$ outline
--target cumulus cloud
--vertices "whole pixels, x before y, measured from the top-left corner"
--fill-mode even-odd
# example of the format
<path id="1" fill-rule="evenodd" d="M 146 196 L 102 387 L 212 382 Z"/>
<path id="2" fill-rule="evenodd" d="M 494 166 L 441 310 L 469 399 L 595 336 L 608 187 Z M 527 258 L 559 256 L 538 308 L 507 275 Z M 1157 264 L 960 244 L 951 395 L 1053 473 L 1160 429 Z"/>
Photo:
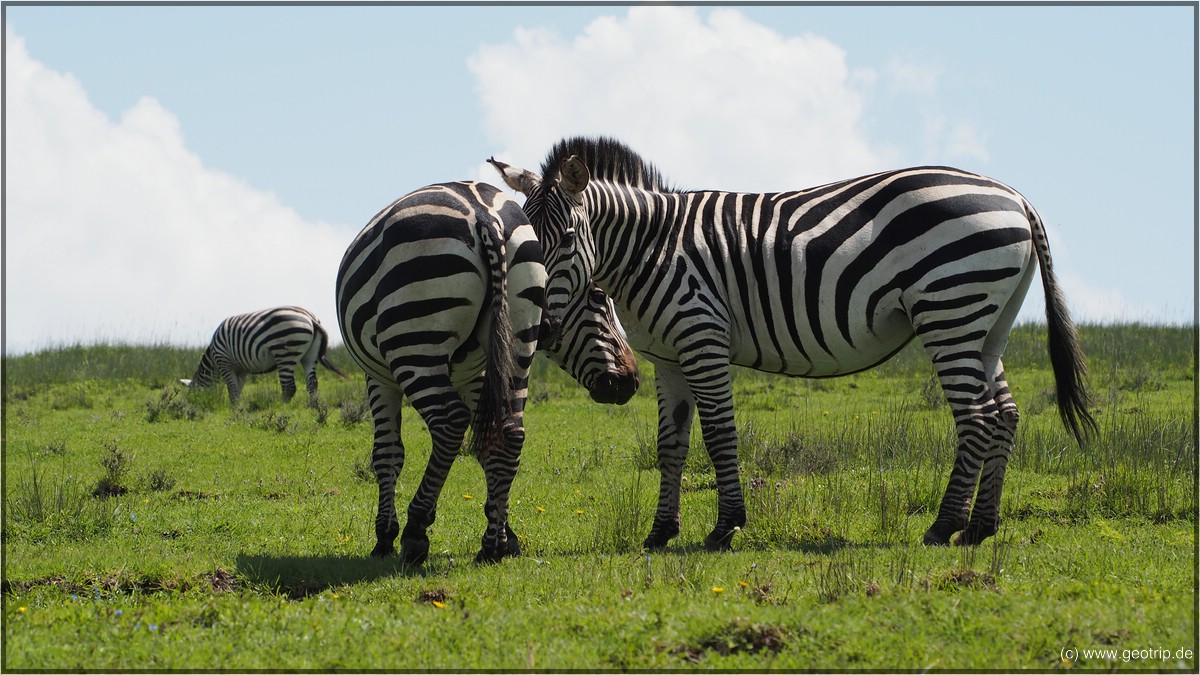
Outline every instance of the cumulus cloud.
<path id="1" fill-rule="evenodd" d="M 758 191 L 797 189 L 872 171 L 919 163 L 958 163 L 981 168 L 990 160 L 987 129 L 974 120 L 955 117 L 940 100 L 944 67 L 907 55 L 893 55 L 873 66 L 850 68 L 844 49 L 816 34 L 784 35 L 729 8 L 700 11 L 692 7 L 632 7 L 622 16 L 597 17 L 578 34 L 566 37 L 546 28 L 519 28 L 503 43 L 483 45 L 468 60 L 483 110 L 485 129 L 501 160 L 535 170 L 552 144 L 564 136 L 608 134 L 624 140 L 654 164 L 678 187 Z M 1120 293 L 1087 283 L 1061 255 L 1057 268 L 1077 318 L 1088 320 L 1170 320 L 1126 300 Z M 911 132 L 907 137 L 870 138 L 872 120 L 900 118 Z M 1039 282 L 1029 290 L 1020 320 L 1045 321 Z M 474 175 L 483 181 L 498 182 L 494 171 L 481 161 Z"/>
<path id="2" fill-rule="evenodd" d="M 48 68 L 29 55 L 23 39 L 9 31 L 6 37 L 6 211 L 5 292 L 6 348 L 11 354 L 58 344 L 104 340 L 203 344 L 222 317 L 275 305 L 298 304 L 315 311 L 335 338 L 338 333 L 332 298 L 336 268 L 352 234 L 323 223 L 307 222 L 277 199 L 205 164 L 187 146 L 177 118 L 152 98 L 144 97 L 114 121 L 95 108 L 77 78 Z"/>
<path id="3" fill-rule="evenodd" d="M 818 35 L 785 36 L 730 9 L 713 9 L 705 20 L 694 7 L 634 7 L 623 17 L 604 16 L 593 20 L 578 36 L 566 39 L 546 29 L 518 29 L 509 42 L 482 46 L 468 61 L 484 107 L 486 131 L 507 162 L 535 169 L 551 145 L 561 137 L 578 134 L 609 134 L 624 140 L 660 168 L 670 181 L 687 188 L 717 187 L 734 190 L 773 190 L 794 189 L 888 167 L 895 162 L 889 152 L 871 146 L 862 127 L 863 89 L 876 80 L 875 72 L 851 70 L 841 47 Z"/>

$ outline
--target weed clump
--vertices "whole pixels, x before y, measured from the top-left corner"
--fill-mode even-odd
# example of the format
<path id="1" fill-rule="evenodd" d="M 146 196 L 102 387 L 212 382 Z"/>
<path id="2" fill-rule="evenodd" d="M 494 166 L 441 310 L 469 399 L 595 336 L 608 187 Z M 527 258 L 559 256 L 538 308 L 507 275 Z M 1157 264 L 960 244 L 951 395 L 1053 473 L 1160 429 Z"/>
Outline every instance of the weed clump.
<path id="1" fill-rule="evenodd" d="M 166 386 L 161 390 L 158 400 L 150 400 L 146 402 L 146 418 L 148 422 L 153 423 L 169 420 L 178 420 L 195 421 L 204 418 L 204 411 L 191 403 L 180 399 L 177 395 L 177 389 L 172 386 Z"/>
<path id="2" fill-rule="evenodd" d="M 353 426 L 363 421 L 370 419 L 370 408 L 368 400 L 364 399 L 347 400 L 340 403 L 338 407 L 339 414 L 342 424 L 347 427 Z"/>
<path id="3" fill-rule="evenodd" d="M 766 623 L 750 622 L 740 617 L 735 619 L 712 634 L 705 637 L 693 644 L 681 645 L 674 650 L 687 661 L 694 664 L 700 663 L 706 654 L 711 652 L 723 656 L 738 654 L 778 653 L 787 647 L 789 634 L 786 629 Z"/>
<path id="4" fill-rule="evenodd" d="M 29 479 L 22 479 L 19 485 L 12 485 L 4 491 L 5 537 L 10 534 L 29 537 L 34 543 L 61 537 L 68 539 L 83 539 L 108 531 L 114 522 L 114 512 L 92 498 L 73 476 L 60 476 L 57 481 L 46 482 L 35 463 Z"/>
<path id="5" fill-rule="evenodd" d="M 115 440 L 104 444 L 106 451 L 100 462 L 105 471 L 105 475 L 99 481 L 93 491 L 93 496 L 102 497 L 118 496 L 126 493 L 130 490 L 124 483 L 125 477 L 132 468 L 133 456 L 122 450 Z"/>

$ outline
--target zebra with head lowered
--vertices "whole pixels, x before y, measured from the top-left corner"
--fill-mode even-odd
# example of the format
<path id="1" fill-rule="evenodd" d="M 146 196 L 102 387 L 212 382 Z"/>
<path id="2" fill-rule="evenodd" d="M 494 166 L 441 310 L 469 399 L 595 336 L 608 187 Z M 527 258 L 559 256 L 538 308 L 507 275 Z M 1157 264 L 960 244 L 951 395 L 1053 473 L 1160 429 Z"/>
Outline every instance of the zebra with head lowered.
<path id="1" fill-rule="evenodd" d="M 232 316 L 221 322 L 215 331 L 192 379 L 180 379 L 181 383 L 189 387 L 207 388 L 215 384 L 218 377 L 226 383 L 231 405 L 237 405 L 247 375 L 277 370 L 284 402 L 291 401 L 297 390 L 294 373 L 297 364 L 302 365 L 310 400 L 315 400 L 318 393 L 316 367 L 318 362 L 342 378 L 347 377 L 327 359 L 328 334 L 318 320 L 310 311 L 294 306 L 286 306 Z"/>
<path id="2" fill-rule="evenodd" d="M 618 141 L 576 138 L 558 142 L 537 174 L 491 160 L 509 185 L 527 196 L 524 209 L 549 252 L 548 312 L 553 316 L 571 294 L 593 282 L 611 296 L 630 343 L 655 365 L 659 417 L 658 458 L 661 480 L 658 509 L 645 547 L 661 548 L 679 532 L 680 484 L 693 413 L 698 409 L 704 443 L 717 473 L 718 519 L 705 542 L 707 549 L 727 548 L 746 517 L 737 461 L 730 364 L 794 376 L 831 377 L 869 369 L 891 357 L 916 335 L 933 363 L 956 422 L 957 456 L 936 518 L 923 537 L 926 544 L 945 544 L 959 531 L 958 544 L 975 544 L 998 531 L 1000 496 L 1019 415 L 1000 362 L 1011 327 L 1039 264 L 1045 293 L 1050 349 L 1060 415 L 1081 443 L 1096 424 L 1089 413 L 1084 356 L 1053 272 L 1044 224 L 1027 201 L 1014 190 L 991 179 L 950 168 L 924 167 L 880 173 L 795 192 L 753 194 L 712 191 L 680 192 L 667 187 L 656 169 Z"/>
<path id="3" fill-rule="evenodd" d="M 375 429 L 372 463 L 379 487 L 375 556 L 389 555 L 399 534 L 402 559 L 411 565 L 424 562 L 430 545 L 426 530 L 434 521 L 438 497 L 469 426 L 472 430 L 470 448 L 484 468 L 488 495 L 484 510 L 488 523 L 476 561 L 492 561 L 519 553 L 518 541 L 508 522 L 508 499 L 524 440 L 523 416 L 529 372 L 542 327 L 545 275 L 542 248 L 519 205 L 495 187 L 483 183 L 461 182 L 428 186 L 404 196 L 377 214 L 347 249 L 338 272 L 336 305 L 342 334 L 349 352 L 365 371 Z M 630 399 L 639 385 L 636 363 L 615 322 L 611 302 L 599 290 L 582 294 L 566 307 L 549 356 L 588 388 L 594 401 L 622 404 Z M 433 447 L 423 478 L 408 508 L 407 524 L 401 534 L 395 507 L 395 486 L 405 458 L 400 431 L 401 398 L 405 396 L 427 424 Z"/>

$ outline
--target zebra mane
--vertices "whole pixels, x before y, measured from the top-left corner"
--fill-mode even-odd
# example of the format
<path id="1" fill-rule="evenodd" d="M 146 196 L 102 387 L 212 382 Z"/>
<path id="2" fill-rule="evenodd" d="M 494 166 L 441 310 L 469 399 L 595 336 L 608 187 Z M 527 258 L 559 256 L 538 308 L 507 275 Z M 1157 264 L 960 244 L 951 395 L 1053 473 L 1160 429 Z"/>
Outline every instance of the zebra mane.
<path id="1" fill-rule="evenodd" d="M 578 156 L 591 173 L 592 179 L 628 185 L 661 192 L 674 192 L 656 168 L 623 143 L 610 137 L 574 137 L 561 140 L 553 147 L 542 164 L 541 171 L 544 180 L 557 179 L 562 162 L 572 155 Z"/>

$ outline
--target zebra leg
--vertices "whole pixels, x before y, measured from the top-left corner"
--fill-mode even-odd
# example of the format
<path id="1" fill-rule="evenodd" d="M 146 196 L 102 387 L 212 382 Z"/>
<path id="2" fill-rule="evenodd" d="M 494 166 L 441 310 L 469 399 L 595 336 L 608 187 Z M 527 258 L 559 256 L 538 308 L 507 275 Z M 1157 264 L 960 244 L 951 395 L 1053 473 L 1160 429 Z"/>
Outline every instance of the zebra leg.
<path id="1" fill-rule="evenodd" d="M 322 342 L 320 336 L 314 336 L 307 349 L 301 357 L 299 362 L 305 374 L 305 382 L 310 401 L 310 403 L 315 403 L 318 398 L 318 384 L 316 372 L 319 359 Z"/>
<path id="2" fill-rule="evenodd" d="M 657 511 L 651 531 L 643 543 L 643 547 L 650 550 L 665 548 L 669 541 L 680 533 L 680 499 L 682 474 L 690 442 L 690 429 L 694 412 L 694 405 L 690 391 L 677 364 L 661 363 L 656 360 L 655 364 L 658 411 L 657 465 L 660 472 L 660 488 Z"/>
<path id="3" fill-rule="evenodd" d="M 517 473 L 525 434 L 521 419 L 514 417 L 505 424 L 502 442 L 491 448 L 486 457 L 480 458 L 487 482 L 488 496 L 485 511 L 488 525 L 481 543 L 481 549 L 475 558 L 476 562 L 497 562 L 506 557 L 520 555 L 519 543 L 508 522 L 509 497 L 512 483 Z"/>
<path id="4" fill-rule="evenodd" d="M 438 497 L 461 446 L 471 419 L 471 412 L 451 383 L 445 371 L 406 378 L 405 392 L 413 406 L 426 422 L 432 441 L 431 454 L 420 484 L 408 508 L 408 520 L 401 534 L 401 556 L 408 565 L 421 565 L 427 557 L 429 546 L 427 530 L 435 520 Z"/>
<path id="5" fill-rule="evenodd" d="M 935 521 L 924 534 L 925 545 L 944 545 L 949 543 L 951 536 L 967 527 L 972 498 L 978 483 L 979 476 L 999 421 L 995 399 L 991 397 L 982 361 L 978 352 L 971 353 L 959 352 L 944 361 L 935 358 L 942 386 L 955 418 L 958 443 L 955 463 Z"/>
<path id="6" fill-rule="evenodd" d="M 733 534 L 746 524 L 746 511 L 740 480 L 737 452 L 737 437 L 732 400 L 732 389 L 727 355 L 723 363 L 710 361 L 701 368 L 703 375 L 689 377 L 689 383 L 695 397 L 705 446 L 714 468 L 718 493 L 718 516 L 716 525 L 704 541 L 707 551 L 730 550 Z"/>
<path id="7" fill-rule="evenodd" d="M 294 363 L 289 363 L 285 365 L 281 363 L 278 366 L 278 375 L 281 386 L 282 394 L 282 401 L 285 403 L 290 402 L 297 390 L 294 375 Z"/>
<path id="8" fill-rule="evenodd" d="M 377 542 L 370 555 L 380 558 L 394 553 L 394 542 L 399 534 L 399 527 L 395 504 L 395 489 L 404 461 L 404 449 L 400 431 L 402 396 L 400 392 L 367 375 L 368 399 L 373 412 L 374 436 L 371 465 L 377 481 L 379 492 L 379 502 L 375 525 Z"/>
<path id="9" fill-rule="evenodd" d="M 954 542 L 960 545 L 974 545 L 995 534 L 1000 527 L 999 508 L 1007 466 L 1019 420 L 1019 413 L 1006 382 L 1002 364 L 996 359 L 993 377 L 989 383 L 999 412 L 998 419 L 981 475 L 977 498 L 966 528 Z"/>
<path id="10" fill-rule="evenodd" d="M 218 370 L 227 387 L 231 407 L 236 407 L 239 401 L 244 383 L 244 376 L 241 375 L 234 366 L 224 359 L 220 359 L 217 364 Z"/>
<path id="11" fill-rule="evenodd" d="M 314 363 L 306 369 L 306 388 L 311 402 L 317 401 L 318 397 L 318 383 L 316 371 L 316 363 Z"/>

